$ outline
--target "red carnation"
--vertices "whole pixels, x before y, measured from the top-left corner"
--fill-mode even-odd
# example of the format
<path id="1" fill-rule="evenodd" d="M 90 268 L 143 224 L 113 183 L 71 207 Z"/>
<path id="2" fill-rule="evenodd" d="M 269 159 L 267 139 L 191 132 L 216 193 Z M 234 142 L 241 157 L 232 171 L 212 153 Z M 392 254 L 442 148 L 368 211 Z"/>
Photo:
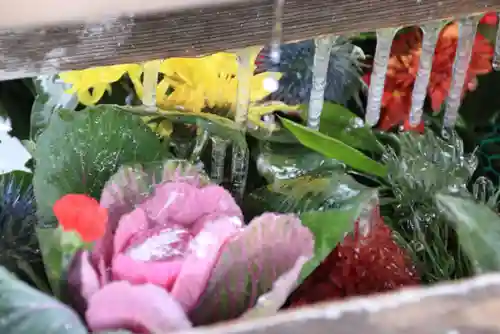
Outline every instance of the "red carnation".
<path id="1" fill-rule="evenodd" d="M 410 129 L 408 121 L 412 97 L 412 92 L 419 66 L 421 52 L 422 34 L 420 29 L 414 28 L 397 36 L 393 43 L 387 73 L 382 101 L 382 109 L 379 127 L 383 130 L 388 130 L 395 126 L 404 124 L 405 129 Z M 451 23 L 442 30 L 436 47 L 430 80 L 427 90 L 427 94 L 431 103 L 431 107 L 434 112 L 439 112 L 451 86 L 452 71 L 458 39 L 458 23 Z M 468 70 L 463 92 L 472 91 L 477 87 L 477 76 L 489 73 L 492 69 L 491 64 L 491 59 L 493 55 L 493 48 L 490 44 L 481 34 L 477 33 L 470 64 Z M 416 128 L 411 130 L 423 131 L 423 123 Z M 369 74 L 363 78 L 369 84 Z"/>
<path id="2" fill-rule="evenodd" d="M 55 202 L 53 209 L 55 215 L 60 225 L 64 231 L 74 231 L 79 234 L 83 241 L 88 242 L 92 242 L 100 238 L 104 235 L 108 219 L 108 213 L 107 209 L 100 206 L 98 201 L 84 194 L 67 194 Z"/>

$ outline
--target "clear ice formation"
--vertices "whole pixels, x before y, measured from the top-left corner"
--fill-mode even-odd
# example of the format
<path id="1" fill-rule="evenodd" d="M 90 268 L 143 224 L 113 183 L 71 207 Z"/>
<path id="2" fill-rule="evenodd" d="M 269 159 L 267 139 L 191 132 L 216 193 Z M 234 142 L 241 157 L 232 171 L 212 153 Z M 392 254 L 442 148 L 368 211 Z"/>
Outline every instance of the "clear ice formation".
<path id="1" fill-rule="evenodd" d="M 448 95 L 445 102 L 445 112 L 443 122 L 443 126 L 446 128 L 453 127 L 458 117 L 458 111 L 460 106 L 463 89 L 472 53 L 473 46 L 475 41 L 475 37 L 480 16 L 469 16 L 459 20 L 459 33 L 456 54 L 453 66 L 453 71 L 451 83 Z"/>
<path id="2" fill-rule="evenodd" d="M 143 81 L 143 97 L 142 101 L 145 106 L 153 108 L 156 108 L 156 90 L 158 82 L 158 78 L 161 61 L 157 60 L 156 61 L 152 61 L 144 63 L 143 68 L 144 66 Z"/>
<path id="3" fill-rule="evenodd" d="M 500 23 L 497 28 L 496 38 L 495 45 L 494 57 L 492 62 L 492 66 L 495 71 L 499 71 L 500 69 Z M 499 22 L 500 22 L 500 12 L 496 14 L 498 23 Z"/>
<path id="4" fill-rule="evenodd" d="M 329 35 L 329 36 L 319 37 L 315 39 L 315 49 L 312 72 L 313 73 L 312 80 L 312 86 L 309 104 L 307 125 L 312 129 L 319 130 L 320 120 L 323 107 L 325 90 L 327 83 L 328 68 L 330 60 L 330 56 L 333 45 L 338 38 L 338 36 Z"/>
<path id="5" fill-rule="evenodd" d="M 432 68 L 433 58 L 437 41 L 439 37 L 441 29 L 445 26 L 445 21 L 440 21 L 427 24 L 421 27 L 423 33 L 422 48 L 419 64 L 419 67 L 414 85 L 412 95 L 412 101 L 409 120 L 411 126 L 418 126 L 421 122 L 423 112 L 423 108 L 426 96 Z"/>
<path id="6" fill-rule="evenodd" d="M 237 54 L 238 58 L 238 70 L 237 75 L 238 81 L 237 90 L 236 107 L 234 120 L 237 126 L 244 137 L 247 127 L 251 88 L 251 79 L 253 75 L 254 67 L 252 56 L 252 48 L 240 50 Z M 245 139 L 237 142 L 233 142 L 231 164 L 231 187 L 234 195 L 237 199 L 241 199 L 245 190 L 248 166 L 249 154 Z"/>
<path id="7" fill-rule="evenodd" d="M 386 28 L 377 30 L 377 42 L 372 71 L 370 84 L 368 92 L 368 97 L 365 120 L 368 125 L 373 126 L 379 121 L 385 81 L 392 43 L 395 35 L 400 28 Z"/>
<path id="8" fill-rule="evenodd" d="M 225 163 L 226 153 L 230 142 L 228 139 L 217 136 L 211 136 L 212 148 L 211 160 L 210 177 L 214 183 L 218 184 L 222 184 L 224 177 L 225 167 L 224 169 Z"/>

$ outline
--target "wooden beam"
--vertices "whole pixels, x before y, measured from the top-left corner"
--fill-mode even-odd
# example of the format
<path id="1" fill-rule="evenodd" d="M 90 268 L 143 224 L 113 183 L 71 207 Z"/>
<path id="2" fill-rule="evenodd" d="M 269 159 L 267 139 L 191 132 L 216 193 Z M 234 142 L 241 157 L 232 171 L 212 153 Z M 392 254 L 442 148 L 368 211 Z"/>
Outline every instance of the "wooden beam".
<path id="1" fill-rule="evenodd" d="M 137 62 L 174 56 L 195 56 L 218 51 L 268 43 L 271 35 L 273 16 L 273 0 L 225 0 L 215 3 L 211 0 L 155 0 L 151 1 L 127 0 L 75 0 L 71 2 L 59 0 L 47 0 L 34 2 L 30 0 L 17 0 L 14 4 L 3 2 L 0 7 L 3 24 L 10 24 L 0 30 L 0 80 L 25 77 L 110 64 Z M 286 0 L 283 27 L 285 41 L 301 40 L 324 34 L 348 34 L 353 32 L 368 31 L 383 27 L 415 25 L 429 21 L 500 9 L 500 0 Z"/>
<path id="2" fill-rule="evenodd" d="M 500 306 L 500 274 L 493 274 L 458 282 L 441 284 L 433 287 L 414 288 L 383 295 L 354 299 L 343 302 L 323 304 L 280 313 L 277 315 L 265 318 L 235 322 L 181 332 L 177 334 L 332 334 L 401 334 L 487 334 L 500 333 L 500 321 L 498 317 Z"/>

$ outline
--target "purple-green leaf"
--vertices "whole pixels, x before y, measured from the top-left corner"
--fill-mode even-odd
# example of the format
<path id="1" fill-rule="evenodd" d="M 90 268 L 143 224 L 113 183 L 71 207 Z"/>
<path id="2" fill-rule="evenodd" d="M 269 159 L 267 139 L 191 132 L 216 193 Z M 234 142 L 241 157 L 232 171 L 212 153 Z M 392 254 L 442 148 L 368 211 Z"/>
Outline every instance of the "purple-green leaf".
<path id="1" fill-rule="evenodd" d="M 236 318 L 255 305 L 260 296 L 270 291 L 277 279 L 294 268 L 298 259 L 303 258 L 309 259 L 313 255 L 314 243 L 313 236 L 308 228 L 304 227 L 295 215 L 283 215 L 267 213 L 254 219 L 246 229 L 237 237 L 229 242 L 223 249 L 219 260 L 215 267 L 206 289 L 197 307 L 191 312 L 190 317 L 195 324 L 199 325 Z"/>

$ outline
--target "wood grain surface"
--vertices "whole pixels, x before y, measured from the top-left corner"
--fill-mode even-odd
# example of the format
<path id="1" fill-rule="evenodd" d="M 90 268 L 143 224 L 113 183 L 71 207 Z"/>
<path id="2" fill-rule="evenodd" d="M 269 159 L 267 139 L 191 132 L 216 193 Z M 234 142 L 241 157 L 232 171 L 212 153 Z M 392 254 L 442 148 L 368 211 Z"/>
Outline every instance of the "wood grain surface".
<path id="1" fill-rule="evenodd" d="M 76 0 L 72 1 L 52 0 L 44 1 L 18 0 L 8 6 L 2 0 L 1 10 L 3 21 L 0 27 L 0 80 L 32 76 L 101 65 L 136 62 L 175 56 L 193 56 L 254 45 L 262 45 L 269 42 L 273 23 L 273 0 L 225 0 L 218 2 L 207 0 L 155 0 L 151 1 L 127 0 Z M 302 40 L 325 34 L 346 34 L 384 27 L 413 25 L 429 21 L 500 9 L 500 0 L 289 0 L 285 2 L 283 29 L 285 41 Z"/>
<path id="2" fill-rule="evenodd" d="M 451 283 L 447 283 L 428 288 L 414 288 L 377 296 L 353 299 L 343 302 L 321 304 L 281 313 L 275 316 L 248 321 L 244 321 L 180 332 L 177 334 L 403 334 L 500 334 L 500 320 L 498 316 L 500 308 L 500 274 L 481 276 L 473 279 Z"/>

